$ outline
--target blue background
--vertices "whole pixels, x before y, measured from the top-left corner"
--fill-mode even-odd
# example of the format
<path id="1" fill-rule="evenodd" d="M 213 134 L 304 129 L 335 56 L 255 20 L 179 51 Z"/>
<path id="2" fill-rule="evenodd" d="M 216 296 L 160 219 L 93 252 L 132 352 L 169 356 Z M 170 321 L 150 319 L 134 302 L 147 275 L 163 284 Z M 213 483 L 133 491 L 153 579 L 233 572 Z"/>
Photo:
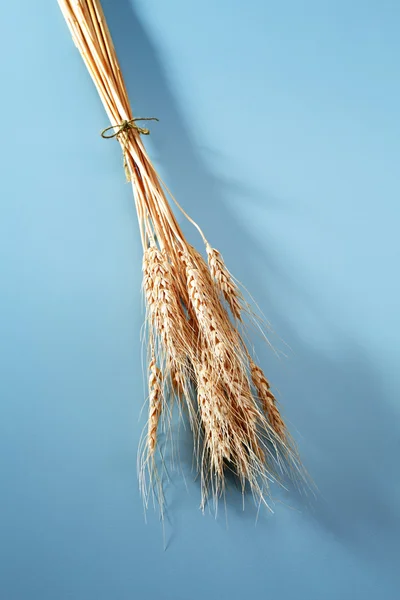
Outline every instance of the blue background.
<path id="1" fill-rule="evenodd" d="M 246 284 L 275 329 L 272 341 L 287 357 L 279 359 L 257 341 L 258 352 L 280 398 L 306 464 L 321 492 L 316 502 L 307 503 L 293 496 L 281 496 L 273 516 L 262 512 L 257 523 L 251 501 L 243 512 L 236 496 L 228 498 L 228 520 L 199 512 L 199 483 L 175 473 L 168 488 L 167 551 L 163 549 L 162 529 L 153 510 L 145 523 L 136 477 L 136 451 L 144 419 L 138 420 L 144 397 L 139 335 L 143 317 L 141 295 L 141 250 L 130 186 L 125 183 L 119 146 L 101 139 L 98 132 L 109 123 L 55 1 L 1 2 L 1 221 L 0 380 L 1 556 L 0 599 L 5 600 L 75 600 L 279 598 L 391 600 L 398 597 L 399 483 L 399 236 L 400 82 L 398 74 L 400 4 L 393 0 L 218 1 L 108 0 L 103 2 L 137 116 L 159 116 L 146 143 L 157 167 L 182 204 L 204 228 L 210 241 L 221 250 L 231 270 Z M 188 462 L 191 444 L 184 437 L 180 453 Z M 199 245 L 199 238 L 185 225 L 189 238 Z"/>

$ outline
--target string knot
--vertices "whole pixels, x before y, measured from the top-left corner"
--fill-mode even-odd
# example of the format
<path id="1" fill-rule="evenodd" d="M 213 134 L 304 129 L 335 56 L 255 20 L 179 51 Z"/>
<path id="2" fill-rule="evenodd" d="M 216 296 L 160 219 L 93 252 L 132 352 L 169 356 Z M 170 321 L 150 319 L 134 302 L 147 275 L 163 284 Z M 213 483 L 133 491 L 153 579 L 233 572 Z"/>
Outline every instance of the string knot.
<path id="1" fill-rule="evenodd" d="M 135 118 L 128 120 L 123 120 L 120 124 L 116 125 L 112 125 L 102 130 L 101 135 L 104 139 L 110 139 L 118 136 L 132 129 L 136 131 L 142 135 L 150 135 L 150 130 L 146 128 L 138 126 L 136 123 L 138 121 L 158 121 L 158 119 L 154 117 L 150 117 L 148 118 Z M 111 131 L 112 129 L 112 133 L 106 133 Z"/>
<path id="2" fill-rule="evenodd" d="M 136 124 L 137 121 L 158 121 L 158 119 L 154 117 L 150 117 L 148 118 L 133 118 L 129 120 L 123 120 L 119 125 L 112 125 L 106 128 L 101 132 L 101 136 L 105 139 L 118 138 L 122 146 L 123 154 L 123 161 L 127 182 L 131 181 L 131 171 L 128 164 L 127 154 L 128 150 L 128 143 L 129 139 L 127 135 L 122 134 L 128 134 L 129 130 L 133 130 L 142 135 L 149 135 L 150 133 L 149 129 L 141 127 Z M 113 133 L 106 133 L 111 131 Z"/>

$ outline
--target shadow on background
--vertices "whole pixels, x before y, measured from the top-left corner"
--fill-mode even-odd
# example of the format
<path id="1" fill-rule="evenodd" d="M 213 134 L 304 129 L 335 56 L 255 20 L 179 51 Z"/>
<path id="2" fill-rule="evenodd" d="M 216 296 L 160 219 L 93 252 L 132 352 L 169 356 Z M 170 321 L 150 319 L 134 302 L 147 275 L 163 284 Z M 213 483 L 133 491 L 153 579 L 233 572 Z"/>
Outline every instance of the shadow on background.
<path id="1" fill-rule="evenodd" d="M 229 267 L 239 279 L 244 281 L 279 335 L 291 348 L 290 375 L 287 370 L 280 386 L 284 393 L 283 404 L 290 408 L 291 419 L 305 440 L 300 445 L 308 467 L 320 491 L 318 501 L 306 513 L 307 518 L 313 520 L 346 545 L 351 544 L 358 554 L 389 560 L 396 555 L 394 550 L 400 531 L 395 496 L 398 492 L 396 485 L 398 440 L 395 416 L 389 402 L 383 396 L 381 381 L 364 350 L 342 333 L 331 327 L 330 333 L 340 350 L 335 359 L 325 357 L 323 348 L 313 348 L 303 342 L 279 311 L 279 299 L 266 286 L 271 275 L 276 273 L 286 286 L 292 286 L 279 265 L 265 249 L 257 243 L 229 208 L 229 195 L 236 186 L 236 182 L 224 183 L 207 166 L 195 145 L 169 84 L 162 60 L 129 0 L 104 1 L 104 7 L 133 105 L 134 114 L 159 117 L 160 122 L 152 131 L 152 142 L 165 172 L 168 185 L 191 216 L 203 226 L 210 241 L 222 251 Z M 280 368 L 268 348 L 257 348 L 261 362 L 268 365 L 268 373 L 272 381 L 279 381 Z M 193 498 L 180 494 L 170 503 L 170 513 L 178 513 L 180 507 L 193 503 Z M 290 288 L 291 293 L 306 299 L 318 318 L 325 320 L 304 290 Z M 246 203 L 253 202 L 253 192 L 238 183 L 237 189 L 246 196 Z M 236 502 L 230 499 L 235 513 L 242 510 L 241 497 Z M 181 453 L 191 452 L 189 440 L 185 438 Z M 267 196 L 264 202 L 265 209 L 277 202 Z M 296 508 L 306 510 L 300 499 Z"/>

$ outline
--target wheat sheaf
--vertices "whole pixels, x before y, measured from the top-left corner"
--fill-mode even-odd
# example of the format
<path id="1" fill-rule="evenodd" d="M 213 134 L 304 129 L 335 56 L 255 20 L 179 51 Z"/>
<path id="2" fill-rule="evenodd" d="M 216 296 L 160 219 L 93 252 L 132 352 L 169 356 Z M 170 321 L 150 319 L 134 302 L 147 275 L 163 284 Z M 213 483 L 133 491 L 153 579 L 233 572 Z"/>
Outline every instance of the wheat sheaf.
<path id="1" fill-rule="evenodd" d="M 58 0 L 76 45 L 95 84 L 111 125 L 103 133 L 103 137 L 114 137 L 121 145 L 125 171 L 133 190 L 143 251 L 143 290 L 146 306 L 146 328 L 148 343 L 148 421 L 139 458 L 141 488 L 146 502 L 155 489 L 158 500 L 163 503 L 162 481 L 163 461 L 159 453 L 161 431 L 171 432 L 174 407 L 178 407 L 180 416 L 188 422 L 193 435 L 195 463 L 201 482 L 201 506 L 205 507 L 210 497 L 216 502 L 226 492 L 227 472 L 234 473 L 244 495 L 249 488 L 258 501 L 268 503 L 272 481 L 281 483 L 284 473 L 295 473 L 297 478 L 304 474 L 295 444 L 288 432 L 267 378 L 246 345 L 243 332 L 249 308 L 237 283 L 226 266 L 221 253 L 209 244 L 202 230 L 177 203 L 160 179 L 147 153 L 141 137 L 150 131 L 138 125 L 139 119 L 133 116 L 122 74 L 100 2 L 96 0 Z M 198 231 L 205 245 L 205 257 L 187 242 L 168 199 L 173 200 Z"/>

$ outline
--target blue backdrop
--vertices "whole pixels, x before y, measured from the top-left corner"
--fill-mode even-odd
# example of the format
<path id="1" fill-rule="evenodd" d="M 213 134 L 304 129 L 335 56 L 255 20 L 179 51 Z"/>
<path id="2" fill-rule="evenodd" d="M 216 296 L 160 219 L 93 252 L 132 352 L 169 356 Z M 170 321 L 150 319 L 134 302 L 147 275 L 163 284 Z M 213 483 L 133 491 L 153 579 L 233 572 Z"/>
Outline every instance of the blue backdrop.
<path id="1" fill-rule="evenodd" d="M 130 186 L 124 180 L 119 144 L 102 140 L 98 132 L 109 123 L 55 1 L 1 2 L 1 221 L 0 380 L 1 556 L 0 599 L 5 600 L 124 600 L 140 598 L 178 600 L 261 598 L 324 600 L 397 599 L 399 515 L 399 234 L 400 85 L 398 74 L 400 4 L 392 0 L 340 0 L 270 1 L 106 0 L 104 7 L 125 74 L 135 115 L 160 117 L 146 143 L 157 167 L 185 208 L 204 228 L 210 241 L 221 250 L 231 271 L 248 287 L 275 329 L 272 341 L 287 357 L 279 359 L 257 341 L 257 348 L 320 493 L 315 504 L 284 495 L 272 516 L 262 511 L 257 524 L 250 501 L 244 514 L 236 497 L 228 498 L 228 520 L 199 512 L 199 484 L 174 472 L 168 489 L 167 552 L 156 514 L 150 511 L 146 525 L 136 481 L 136 451 L 144 419 L 138 420 L 144 397 L 139 336 L 143 317 L 141 295 L 141 250 Z M 190 441 L 182 439 L 181 456 L 190 463 Z M 200 239 L 184 225 L 192 242 Z"/>

